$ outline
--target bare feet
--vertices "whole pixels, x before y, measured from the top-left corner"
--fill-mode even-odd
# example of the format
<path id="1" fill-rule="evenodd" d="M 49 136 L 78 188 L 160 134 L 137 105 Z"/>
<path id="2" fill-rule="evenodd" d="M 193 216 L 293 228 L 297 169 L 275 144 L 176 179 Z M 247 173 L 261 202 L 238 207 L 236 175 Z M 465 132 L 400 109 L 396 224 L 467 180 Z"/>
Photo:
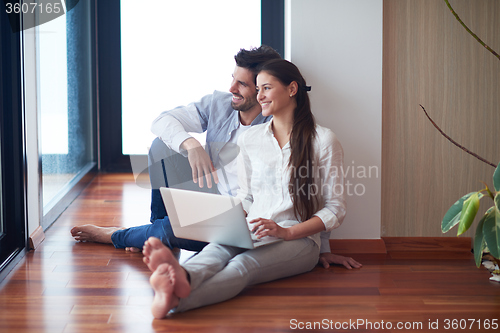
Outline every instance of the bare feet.
<path id="1" fill-rule="evenodd" d="M 152 313 L 154 317 L 159 319 L 165 317 L 171 309 L 178 305 L 179 299 L 189 296 L 191 289 L 187 273 L 180 265 L 172 252 L 157 238 L 151 237 L 145 242 L 143 250 L 144 256 L 144 261 L 153 273 L 150 279 L 151 285 L 155 292 L 154 299 L 152 305 Z"/>
<path id="2" fill-rule="evenodd" d="M 134 247 L 127 247 L 124 249 L 128 252 L 137 253 L 142 251 L 141 249 Z"/>
<path id="3" fill-rule="evenodd" d="M 176 278 L 174 268 L 168 264 L 160 264 L 150 277 L 150 283 L 155 292 L 154 298 L 151 307 L 152 314 L 157 319 L 162 319 L 167 315 L 169 311 L 177 306 L 180 298 L 175 295 L 175 284 Z"/>
<path id="4" fill-rule="evenodd" d="M 142 250 L 141 248 L 131 247 L 127 247 L 124 249 L 128 252 L 137 253 L 142 252 Z M 172 252 L 175 257 L 176 257 L 177 261 L 179 261 L 179 259 L 181 252 L 179 248 L 178 248 L 171 249 Z"/>
<path id="5" fill-rule="evenodd" d="M 171 265 L 178 265 L 178 260 L 175 253 L 163 244 L 160 239 L 154 237 L 150 237 L 144 244 L 142 251 L 144 256 L 143 261 L 153 273 L 159 265 L 163 263 L 167 263 Z"/>
<path id="6" fill-rule="evenodd" d="M 112 244 L 111 236 L 115 231 L 120 230 L 125 228 L 115 227 L 101 227 L 89 224 L 89 225 L 76 226 L 71 229 L 71 233 L 75 240 L 80 241 L 101 243 Z"/>

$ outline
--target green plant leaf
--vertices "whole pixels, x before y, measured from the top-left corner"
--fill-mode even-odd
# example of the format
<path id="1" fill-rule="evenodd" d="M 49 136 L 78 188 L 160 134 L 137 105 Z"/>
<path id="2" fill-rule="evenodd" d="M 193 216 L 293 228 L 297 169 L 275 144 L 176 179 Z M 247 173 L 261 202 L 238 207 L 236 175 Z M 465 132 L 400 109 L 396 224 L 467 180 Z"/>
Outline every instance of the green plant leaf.
<path id="1" fill-rule="evenodd" d="M 459 223 L 464 201 L 466 200 L 476 192 L 472 192 L 468 194 L 467 194 L 454 203 L 449 209 L 445 215 L 442 221 L 441 228 L 443 233 L 447 232 L 457 224 Z"/>
<path id="2" fill-rule="evenodd" d="M 500 192 L 500 162 L 497 166 L 493 175 L 493 183 L 495 191 Z"/>
<path id="3" fill-rule="evenodd" d="M 487 212 L 484 220 L 483 229 L 483 233 L 486 244 L 491 254 L 496 258 L 500 258 L 500 247 L 499 249 L 500 241 L 499 243 L 500 235 L 500 227 L 497 222 L 499 220 L 498 217 L 499 216 L 498 211 L 495 207 L 491 207 Z"/>
<path id="4" fill-rule="evenodd" d="M 472 194 L 468 199 L 464 201 L 461 213 L 460 218 L 458 229 L 457 236 L 459 236 L 466 232 L 470 228 L 479 209 L 480 202 L 479 201 L 483 194 L 479 192 L 475 192 L 477 193 Z"/>
<path id="5" fill-rule="evenodd" d="M 489 209 L 489 210 L 483 217 L 479 222 L 477 226 L 474 241 L 474 254 L 476 266 L 479 267 L 481 264 L 482 260 L 482 256 L 485 246 L 485 241 L 483 232 L 483 228 L 484 222 L 487 216 L 488 216 L 488 212 L 492 210 L 492 208 Z"/>
<path id="6" fill-rule="evenodd" d="M 500 193 L 497 193 L 494 199 L 495 204 L 495 208 L 498 214 L 499 212 L 500 214 Z"/>

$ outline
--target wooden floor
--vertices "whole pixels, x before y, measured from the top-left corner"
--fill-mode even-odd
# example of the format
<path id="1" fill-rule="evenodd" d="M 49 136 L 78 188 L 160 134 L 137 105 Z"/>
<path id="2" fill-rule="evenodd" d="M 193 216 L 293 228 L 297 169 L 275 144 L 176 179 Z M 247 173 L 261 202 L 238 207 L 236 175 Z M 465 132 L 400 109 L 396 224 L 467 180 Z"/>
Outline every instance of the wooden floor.
<path id="1" fill-rule="evenodd" d="M 368 332 L 372 331 L 393 332 L 450 332 L 457 331 L 480 332 L 493 332 L 492 320 L 500 321 L 500 284 L 489 281 L 489 274 L 484 268 L 476 269 L 466 240 L 453 238 L 446 244 L 426 239 L 385 239 L 383 250 L 374 250 L 370 242 L 360 243 L 339 242 L 338 251 L 365 252 L 384 252 L 386 248 L 388 253 L 353 253 L 353 257 L 364 264 L 363 268 L 355 270 L 334 267 L 327 270 L 318 267 L 310 273 L 249 288 L 241 295 L 230 301 L 180 314 L 164 320 L 154 320 L 149 309 L 153 294 L 148 282 L 150 273 L 143 263 L 141 254 L 118 250 L 109 245 L 77 243 L 69 236 L 72 225 L 90 223 L 112 226 L 129 226 L 148 223 L 149 190 L 137 185 L 130 174 L 108 174 L 98 176 L 93 182 L 46 233 L 46 239 L 36 250 L 29 253 L 0 286 L 0 332 L 142 332 L 273 332 L 296 331 L 303 327 L 320 329 L 329 328 L 344 332 Z"/>

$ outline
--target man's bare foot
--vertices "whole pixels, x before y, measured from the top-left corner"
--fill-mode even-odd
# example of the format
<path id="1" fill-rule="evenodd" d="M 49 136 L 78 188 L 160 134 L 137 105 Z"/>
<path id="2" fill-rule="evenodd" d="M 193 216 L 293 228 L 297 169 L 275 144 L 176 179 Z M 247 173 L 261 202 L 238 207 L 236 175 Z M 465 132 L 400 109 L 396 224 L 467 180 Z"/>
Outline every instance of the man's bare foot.
<path id="1" fill-rule="evenodd" d="M 124 249 L 128 252 L 137 253 L 142 251 L 141 249 L 134 247 L 127 247 Z"/>
<path id="2" fill-rule="evenodd" d="M 142 252 L 142 248 L 131 247 L 127 247 L 124 249 L 128 252 L 137 253 Z M 177 260 L 178 261 L 180 257 L 181 251 L 180 249 L 176 248 L 172 249 L 171 248 L 172 253 Z"/>
<path id="3" fill-rule="evenodd" d="M 115 231 L 120 230 L 125 228 L 115 227 L 101 227 L 89 224 L 89 225 L 76 226 L 71 229 L 71 233 L 75 240 L 80 241 L 101 243 L 112 244 L 111 236 Z"/>

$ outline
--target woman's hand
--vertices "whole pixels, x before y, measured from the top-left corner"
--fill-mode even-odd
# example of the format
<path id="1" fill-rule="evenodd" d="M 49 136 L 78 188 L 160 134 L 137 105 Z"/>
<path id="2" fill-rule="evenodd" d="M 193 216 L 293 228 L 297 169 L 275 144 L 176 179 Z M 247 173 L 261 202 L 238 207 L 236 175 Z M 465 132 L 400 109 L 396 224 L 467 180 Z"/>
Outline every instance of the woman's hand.
<path id="1" fill-rule="evenodd" d="M 323 266 L 325 268 L 329 268 L 331 263 L 332 264 L 342 265 L 348 269 L 357 268 L 363 267 L 361 266 L 363 265 L 350 257 L 346 257 L 339 255 L 338 255 L 331 253 L 321 253 L 319 259 L 319 264 Z"/>
<path id="2" fill-rule="evenodd" d="M 256 219 L 252 220 L 248 223 L 254 224 L 252 231 L 256 236 L 259 239 L 266 236 L 272 236 L 286 240 L 289 240 L 290 236 L 288 228 L 284 228 L 280 226 L 275 222 L 273 220 L 261 218 Z"/>

